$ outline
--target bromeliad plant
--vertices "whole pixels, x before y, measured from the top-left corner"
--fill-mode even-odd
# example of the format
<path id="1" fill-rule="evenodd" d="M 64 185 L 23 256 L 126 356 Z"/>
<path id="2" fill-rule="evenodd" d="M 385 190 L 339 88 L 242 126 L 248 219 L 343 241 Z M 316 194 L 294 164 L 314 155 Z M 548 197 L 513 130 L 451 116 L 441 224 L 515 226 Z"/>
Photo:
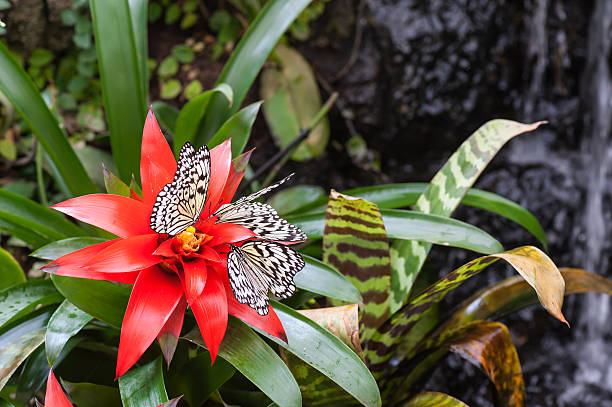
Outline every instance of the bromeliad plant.
<path id="1" fill-rule="evenodd" d="M 213 363 L 227 329 L 228 313 L 286 342 L 287 337 L 274 310 L 268 307 L 268 290 L 280 298 L 287 298 L 295 292 L 294 275 L 304 267 L 304 261 L 295 251 L 284 245 L 302 242 L 307 238 L 301 231 L 279 217 L 270 206 L 252 201 L 286 180 L 230 204 L 243 175 L 251 151 L 232 160 L 230 139 L 210 151 L 205 146 L 196 152 L 191 144 L 185 144 L 181 151 L 178 165 L 153 115 L 150 111 L 144 126 L 141 162 L 142 198 L 130 190 L 131 198 L 112 194 L 94 194 L 77 197 L 52 206 L 57 210 L 114 234 L 120 238 L 96 244 L 63 256 L 44 266 L 42 270 L 56 275 L 113 281 L 133 285 L 121 330 L 116 373 L 119 378 L 139 359 L 157 336 L 160 340 L 164 356 L 169 366 L 182 328 L 186 302 L 192 310 Z"/>
<path id="2" fill-rule="evenodd" d="M 271 200 L 286 223 L 271 208 L 256 202 L 257 194 L 229 203 L 247 167 L 250 152 L 242 154 L 261 102 L 239 109 L 245 95 L 284 31 L 310 1 L 306 0 L 269 0 L 235 49 L 213 89 L 194 97 L 179 111 L 154 102 L 160 122 L 174 142 L 174 156 L 151 114 L 147 116 L 146 33 L 147 1 L 90 1 L 111 148 L 119 176 L 104 170 L 106 194 L 99 193 L 40 94 L 4 46 L 0 45 L 0 88 L 35 135 L 58 189 L 69 199 L 50 209 L 16 194 L 0 189 L 0 228 L 34 249 L 33 257 L 44 260 L 50 278 L 29 278 L 8 251 L 0 248 L 0 398 L 4 404 L 26 405 L 46 383 L 47 406 L 174 406 L 178 403 L 191 406 L 234 404 L 251 406 L 348 405 L 464 405 L 449 396 L 431 392 L 416 394 L 419 382 L 448 349 L 478 362 L 494 381 L 502 405 L 524 405 L 524 387 L 515 350 L 505 325 L 486 320 L 537 301 L 560 320 L 563 294 L 591 290 L 612 293 L 611 282 L 579 270 L 558 270 L 543 252 L 532 246 L 504 252 L 500 243 L 479 228 L 448 218 L 460 202 L 501 214 L 525 227 L 547 246 L 541 226 L 529 212 L 500 196 L 469 188 L 498 150 L 509 138 L 538 126 L 493 120 L 470 137 L 429 184 L 397 184 L 363 188 L 313 200 L 302 186 L 278 192 Z M 475 295 L 444 319 L 438 317 L 438 303 L 451 290 L 502 257 L 524 277 L 507 280 Z M 420 272 L 432 244 L 450 245 L 485 254 L 429 285 L 433 277 Z M 304 238 L 296 225 L 308 236 L 299 255 L 285 244 L 301 242 Z M 292 293 L 297 286 L 295 296 L 279 301 L 267 298 L 268 288 L 280 298 Z M 89 224 L 73 223 L 58 210 Z M 321 308 L 345 302 L 351 306 Z M 170 366 L 164 372 L 162 355 Z M 413 210 L 396 209 L 416 204 Z"/>

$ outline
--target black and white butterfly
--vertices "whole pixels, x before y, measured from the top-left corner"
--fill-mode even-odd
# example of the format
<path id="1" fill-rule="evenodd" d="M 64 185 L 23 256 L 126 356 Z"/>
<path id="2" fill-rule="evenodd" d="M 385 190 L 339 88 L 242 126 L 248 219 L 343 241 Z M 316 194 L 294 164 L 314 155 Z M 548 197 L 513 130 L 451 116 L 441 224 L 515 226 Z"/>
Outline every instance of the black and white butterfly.
<path id="1" fill-rule="evenodd" d="M 166 233 L 170 235 L 175 235 L 183 231 L 188 227 L 195 224 L 203 209 L 206 201 L 211 169 L 209 149 L 205 146 L 196 151 L 191 143 L 186 142 L 181 149 L 177 166 L 177 170 L 171 183 L 165 185 L 156 198 L 150 220 L 150 228 L 160 234 Z"/>
<path id="2" fill-rule="evenodd" d="M 276 297 L 287 298 L 293 295 L 296 288 L 293 278 L 305 265 L 304 261 L 299 253 L 287 246 L 272 241 L 250 240 L 238 247 L 230 244 L 231 250 L 228 254 L 227 259 L 228 272 L 230 284 L 235 297 L 240 303 L 246 303 L 260 315 L 267 315 L 269 311 L 269 305 L 268 292 L 271 291 Z"/>
<path id="3" fill-rule="evenodd" d="M 307 237 L 305 233 L 279 216 L 276 210 L 267 204 L 256 202 L 254 200 L 275 189 L 291 178 L 295 174 L 292 174 L 270 186 L 245 197 L 241 198 L 235 202 L 221 206 L 212 216 L 217 216 L 217 223 L 234 223 L 245 227 L 253 231 L 257 237 L 262 239 L 292 243 L 305 241 Z"/>

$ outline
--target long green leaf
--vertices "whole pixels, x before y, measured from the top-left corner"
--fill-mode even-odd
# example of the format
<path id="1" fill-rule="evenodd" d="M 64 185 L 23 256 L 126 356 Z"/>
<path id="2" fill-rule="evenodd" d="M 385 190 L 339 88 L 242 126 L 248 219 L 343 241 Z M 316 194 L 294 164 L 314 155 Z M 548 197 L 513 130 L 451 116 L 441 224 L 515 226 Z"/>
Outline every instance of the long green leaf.
<path id="1" fill-rule="evenodd" d="M 361 295 L 355 286 L 335 268 L 320 261 L 310 256 L 302 255 L 306 264 L 303 270 L 298 273 L 294 279 L 296 286 L 303 289 L 332 298 L 353 303 L 362 301 Z"/>
<path id="2" fill-rule="evenodd" d="M 248 141 L 252 127 L 261 106 L 262 102 L 260 101 L 247 106 L 230 117 L 217 132 L 213 138 L 207 144 L 210 149 L 220 144 L 227 139 L 231 137 L 232 143 L 231 148 L 233 157 L 237 157 L 242 152 Z"/>
<path id="3" fill-rule="evenodd" d="M 132 369 L 119 378 L 119 387 L 123 406 L 128 407 L 150 407 L 157 406 L 168 401 L 168 399 L 164 383 L 161 357 L 159 357 L 148 364 Z"/>
<path id="4" fill-rule="evenodd" d="M 209 351 L 204 351 L 178 367 L 174 366 L 175 369 L 166 377 L 166 382 L 169 392 L 173 394 L 183 394 L 185 400 L 191 406 L 200 406 L 221 386 L 234 375 L 236 369 L 222 358 L 217 358 L 212 365 Z"/>
<path id="5" fill-rule="evenodd" d="M 78 333 L 93 317 L 72 304 L 66 299 L 55 311 L 49 321 L 46 332 L 45 343 L 46 359 L 51 366 L 55 363 L 68 340 Z"/>
<path id="6" fill-rule="evenodd" d="M 255 333 L 240 321 L 230 316 L 227 330 L 218 355 L 231 364 L 279 406 L 301 406 L 301 397 L 299 388 L 291 373 L 280 357 Z M 198 328 L 185 335 L 187 339 L 200 346 L 205 347 Z"/>
<path id="7" fill-rule="evenodd" d="M 80 407 L 117 407 L 121 406 L 121 400 L 119 391 L 116 387 L 112 387 L 91 383 L 73 383 L 62 380 L 62 384 L 73 402 Z"/>
<path id="8" fill-rule="evenodd" d="M 133 42 L 136 50 L 139 71 L 141 91 L 145 104 L 148 99 L 148 72 L 147 68 L 148 52 L 148 36 L 147 32 L 148 16 L 148 1 L 144 0 L 128 0 L 128 5 L 130 13 Z"/>
<path id="9" fill-rule="evenodd" d="M 388 237 L 395 239 L 406 239 L 417 240 L 436 244 L 463 248 L 486 254 L 493 253 L 503 250 L 501 244 L 487 233 L 476 227 L 457 220 L 445 217 L 404 210 L 396 210 L 388 209 L 381 211 Z M 309 239 L 315 239 L 322 238 L 325 224 L 325 213 L 317 213 L 316 214 L 296 215 L 287 216 L 286 219 L 299 227 L 308 235 Z"/>
<path id="10" fill-rule="evenodd" d="M 273 300 L 272 302 L 273 307 L 281 321 L 287 335 L 287 343 L 260 330 L 260 332 L 310 365 L 335 382 L 365 406 L 381 406 L 380 396 L 376 382 L 362 360 L 348 346 L 335 336 L 311 320 L 292 309 Z"/>
<path id="11" fill-rule="evenodd" d="M 20 265 L 8 251 L 0 247 L 0 292 L 6 289 L 26 281 L 25 275 Z"/>
<path id="12" fill-rule="evenodd" d="M 46 208 L 35 202 L 22 196 L 0 188 L 0 211 L 4 211 L 36 223 L 41 226 L 40 230 L 43 235 L 56 239 L 65 237 L 82 236 L 87 234 L 84 230 L 66 219 L 64 215 L 52 209 Z"/>
<path id="13" fill-rule="evenodd" d="M 493 120 L 484 125 L 465 141 L 433 178 L 425 191 L 419 198 L 414 208 L 415 211 L 444 216 L 450 216 L 463 197 L 498 151 L 506 142 L 515 136 L 535 129 L 542 123 L 536 123 L 528 125 L 507 120 Z M 392 279 L 391 312 L 397 311 L 408 297 L 413 283 L 419 273 L 432 244 L 415 240 L 397 240 L 392 247 Z"/>
<path id="14" fill-rule="evenodd" d="M 93 21 L 95 38 L 105 111 L 109 126 L 112 151 L 120 177 L 127 183 L 133 174 L 139 179 L 140 150 L 143 125 L 146 113 L 146 97 L 143 93 L 144 89 L 138 50 L 134 34 L 141 34 L 134 31 L 132 18 L 127 0 L 112 1 L 100 0 L 90 0 L 90 8 Z M 140 17 L 135 13 L 134 17 L 137 21 Z"/>
<path id="15" fill-rule="evenodd" d="M 55 241 L 39 248 L 37 250 L 30 254 L 30 256 L 49 261 L 55 260 L 64 255 L 78 250 L 88 246 L 106 241 L 107 239 L 96 237 L 74 237 Z"/>
<path id="16" fill-rule="evenodd" d="M 464 205 L 486 210 L 507 218 L 519 224 L 531 233 L 538 239 L 545 249 L 547 248 L 547 241 L 545 233 L 538 220 L 529 211 L 512 201 L 497 194 L 471 187 L 460 202 Z M 418 198 L 425 190 L 428 184 L 424 183 L 399 183 L 393 184 L 379 185 L 346 190 L 344 194 L 362 198 L 374 203 L 381 209 L 395 209 L 410 206 L 416 203 Z M 304 206 L 291 211 L 285 214 L 312 213 L 321 212 L 326 209 L 328 197 L 324 196 Z M 290 188 L 280 192 L 279 194 L 290 190 Z"/>
<path id="17" fill-rule="evenodd" d="M 51 280 L 59 292 L 68 300 L 73 304 L 90 315 L 115 327 L 120 328 L 131 291 L 129 287 L 121 286 L 105 281 L 93 280 L 55 275 L 51 275 Z"/>
<path id="18" fill-rule="evenodd" d="M 258 74 L 263 64 L 281 36 L 311 0 L 272 0 L 267 2 L 238 44 L 217 80 L 217 84 L 224 83 L 228 84 L 234 91 L 234 103 L 230 108 L 219 95 L 213 97 L 207 109 L 203 127 L 196 142 L 197 146 L 205 144 L 209 141 L 224 122 L 234 113 L 238 110 L 245 96 Z"/>
<path id="19" fill-rule="evenodd" d="M 0 292 L 0 329 L 16 319 L 33 311 L 41 306 L 57 303 L 62 301 L 62 296 L 57 291 L 49 280 L 43 280 L 39 279 L 26 282 L 6 289 Z"/>
<path id="20" fill-rule="evenodd" d="M 96 188 L 87 175 L 84 168 L 71 147 L 53 115 L 47 107 L 40 94 L 31 80 L 11 55 L 6 46 L 0 43 L 0 90 L 10 101 L 26 122 L 43 146 L 45 151 L 73 195 L 80 195 L 95 192 Z"/>
<path id="21" fill-rule="evenodd" d="M 19 323 L 7 330 L 0 331 L 0 391 L 2 389 L 15 371 L 24 360 L 37 348 L 41 345 L 44 340 L 44 333 L 46 325 L 51 314 L 51 310 L 43 310 L 37 315 Z"/>
<path id="22" fill-rule="evenodd" d="M 50 243 L 54 240 L 63 238 L 64 236 L 54 230 L 41 225 L 40 224 L 30 220 L 8 212 L 0 210 L 0 230 L 5 230 L 7 234 L 12 235 L 22 240 L 31 246 L 36 249 L 43 245 Z"/>
<path id="23" fill-rule="evenodd" d="M 191 100 L 181 109 L 176 120 L 174 131 L 174 150 L 177 157 L 181 148 L 186 142 L 190 142 L 198 147 L 202 146 L 197 142 L 197 136 L 201 121 L 211 100 L 216 93 L 222 94 L 226 104 L 232 105 L 233 101 L 233 92 L 231 87 L 223 83 L 219 83 L 215 88 L 202 93 Z"/>

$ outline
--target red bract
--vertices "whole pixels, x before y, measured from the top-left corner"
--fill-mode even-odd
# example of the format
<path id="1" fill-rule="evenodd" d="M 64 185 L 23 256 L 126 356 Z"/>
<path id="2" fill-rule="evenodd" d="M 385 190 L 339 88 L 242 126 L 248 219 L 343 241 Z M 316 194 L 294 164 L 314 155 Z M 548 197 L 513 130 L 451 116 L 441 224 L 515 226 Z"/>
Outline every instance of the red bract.
<path id="1" fill-rule="evenodd" d="M 216 223 L 211 214 L 222 205 L 230 201 L 243 176 L 250 151 L 232 160 L 230 139 L 211 150 L 211 173 L 205 209 L 196 225 L 173 237 L 166 234 L 158 234 L 150 229 L 150 218 L 157 195 L 166 184 L 171 182 L 176 171 L 177 164 L 152 112 L 149 112 L 144 127 L 140 167 L 143 197 L 128 197 L 106 194 L 92 194 L 71 199 L 53 206 L 57 210 L 117 235 L 118 239 L 94 245 L 63 256 L 43 267 L 44 271 L 66 276 L 105 280 L 134 284 L 122 325 L 116 371 L 117 377 L 121 376 L 138 360 L 156 337 L 169 364 L 181 330 L 186 303 L 192 309 L 204 341 L 214 361 L 226 331 L 229 313 L 252 325 L 286 341 L 286 336 L 280 321 L 272 308 L 266 316 L 261 316 L 246 304 L 240 304 L 233 295 L 227 275 L 227 245 L 254 237 L 254 233 L 245 227 L 229 223 Z"/>
<path id="2" fill-rule="evenodd" d="M 72 407 L 72 405 L 67 398 L 58 382 L 53 373 L 53 370 L 50 370 L 48 375 L 47 386 L 45 397 L 45 407 Z"/>

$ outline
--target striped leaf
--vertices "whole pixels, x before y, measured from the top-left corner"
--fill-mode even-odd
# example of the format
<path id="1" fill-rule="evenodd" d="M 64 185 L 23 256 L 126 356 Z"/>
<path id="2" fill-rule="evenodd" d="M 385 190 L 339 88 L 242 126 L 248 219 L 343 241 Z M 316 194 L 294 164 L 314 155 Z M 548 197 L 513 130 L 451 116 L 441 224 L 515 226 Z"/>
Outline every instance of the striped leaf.
<path id="1" fill-rule="evenodd" d="M 537 293 L 539 301 L 547 311 L 558 319 L 566 323 L 561 311 L 565 287 L 565 283 L 559 271 L 552 261 L 540 250 L 532 246 L 524 246 L 501 253 L 478 258 L 451 272 L 420 294 L 414 297 L 379 330 L 366 345 L 365 353 L 366 359 L 375 377 L 381 377 L 383 373 L 390 374 L 395 370 L 395 366 L 405 358 L 407 354 L 396 355 L 396 359 L 393 367 L 388 366 L 387 362 L 397 347 L 429 308 L 438 303 L 451 291 L 455 289 L 466 280 L 478 274 L 487 267 L 501 258 L 511 264 L 515 269 Z"/>
<path id="2" fill-rule="evenodd" d="M 530 124 L 524 124 L 507 120 L 494 120 L 486 123 L 467 139 L 449 159 L 444 166 L 433 178 L 427 188 L 417 201 L 414 210 L 420 212 L 445 216 L 450 216 L 468 190 L 501 147 L 514 136 L 536 129 L 542 122 Z M 421 269 L 432 244 L 415 241 L 396 240 L 391 249 L 392 286 L 391 299 L 391 312 L 397 311 L 408 297 L 413 283 Z"/>
<path id="3" fill-rule="evenodd" d="M 390 270 L 389 245 L 382 217 L 376 205 L 362 199 L 340 194 L 332 190 L 330 196 L 326 216 L 323 240 L 323 260 L 327 263 L 333 265 L 351 281 L 361 292 L 363 300 L 362 328 L 360 338 L 362 342 L 366 342 L 381 324 L 385 322 L 389 315 Z"/>
<path id="4" fill-rule="evenodd" d="M 404 403 L 404 407 L 468 407 L 468 405 L 457 399 L 449 395 L 443 393 L 435 392 L 424 392 L 416 395 L 405 404 Z"/>

